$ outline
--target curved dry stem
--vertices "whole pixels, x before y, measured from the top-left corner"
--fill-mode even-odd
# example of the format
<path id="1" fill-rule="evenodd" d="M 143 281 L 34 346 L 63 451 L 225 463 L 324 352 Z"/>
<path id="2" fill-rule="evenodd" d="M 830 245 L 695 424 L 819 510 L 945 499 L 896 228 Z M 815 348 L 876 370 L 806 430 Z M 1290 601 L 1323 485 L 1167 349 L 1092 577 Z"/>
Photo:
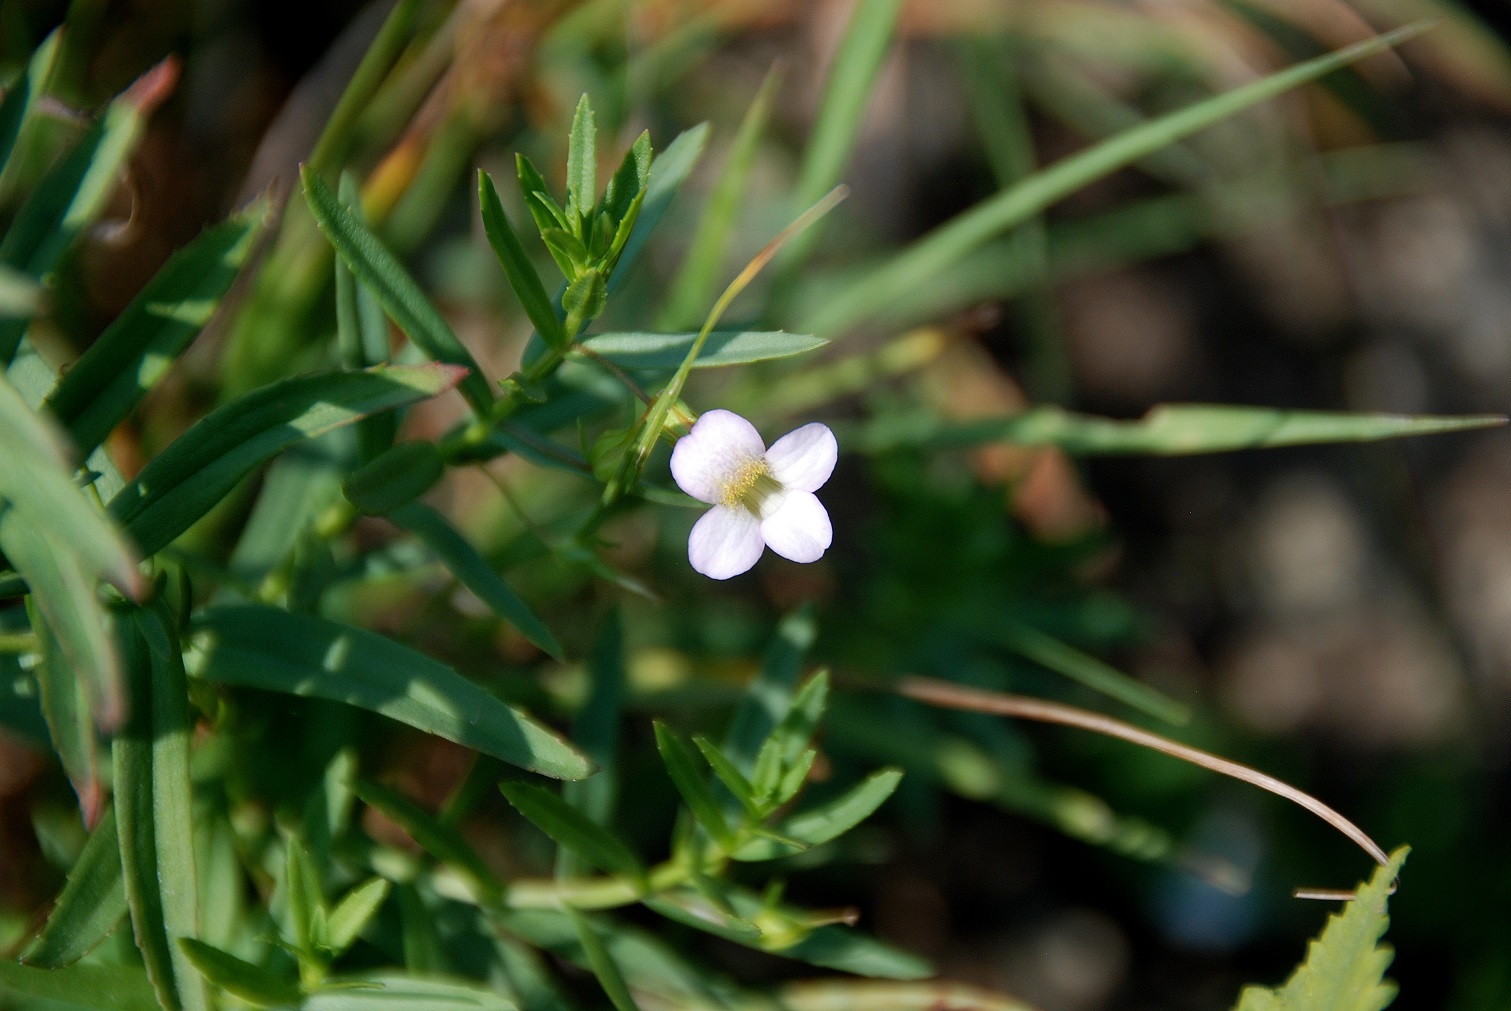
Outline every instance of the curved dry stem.
<path id="1" fill-rule="evenodd" d="M 1316 815 L 1354 842 L 1382 866 L 1388 866 L 1389 857 L 1381 847 L 1349 819 L 1311 795 L 1276 778 L 1245 765 L 1209 753 L 1102 714 L 1042 699 L 967 687 L 931 678 L 906 676 L 890 685 L 900 695 L 935 706 L 999 715 L 1079 728 L 1134 743 L 1250 784 L 1289 800 Z M 1299 888 L 1292 893 L 1297 898 L 1352 899 L 1355 892 L 1315 888 Z"/>

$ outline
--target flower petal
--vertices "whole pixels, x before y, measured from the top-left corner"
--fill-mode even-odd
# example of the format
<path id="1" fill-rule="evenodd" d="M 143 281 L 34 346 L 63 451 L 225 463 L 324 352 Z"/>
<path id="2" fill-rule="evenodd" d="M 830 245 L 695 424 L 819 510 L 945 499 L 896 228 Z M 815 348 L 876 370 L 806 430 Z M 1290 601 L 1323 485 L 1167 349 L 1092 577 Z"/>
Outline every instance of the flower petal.
<path id="1" fill-rule="evenodd" d="M 753 460 L 760 459 L 764 451 L 764 444 L 759 434 L 749 421 L 727 410 L 718 409 L 704 412 L 687 435 L 678 440 L 673 450 L 670 464 L 673 477 L 684 492 L 703 502 L 716 503 L 722 500 L 724 486 Z"/>
<path id="2" fill-rule="evenodd" d="M 740 574 L 751 568 L 759 558 L 764 548 L 761 523 L 750 511 L 742 507 L 718 506 L 705 513 L 694 526 L 689 537 L 689 560 L 695 570 L 713 579 L 724 580 Z"/>
<path id="3" fill-rule="evenodd" d="M 760 533 L 766 545 L 780 555 L 792 561 L 806 563 L 818 560 L 832 543 L 832 529 L 829 517 L 824 507 L 813 494 L 803 491 L 792 491 L 783 496 L 781 502 L 760 524 Z"/>
<path id="4" fill-rule="evenodd" d="M 826 482 L 834 469 L 837 458 L 837 442 L 831 430 L 821 423 L 810 423 L 799 428 L 777 440 L 766 453 L 767 462 L 773 477 L 786 488 L 804 492 L 815 492 Z"/>

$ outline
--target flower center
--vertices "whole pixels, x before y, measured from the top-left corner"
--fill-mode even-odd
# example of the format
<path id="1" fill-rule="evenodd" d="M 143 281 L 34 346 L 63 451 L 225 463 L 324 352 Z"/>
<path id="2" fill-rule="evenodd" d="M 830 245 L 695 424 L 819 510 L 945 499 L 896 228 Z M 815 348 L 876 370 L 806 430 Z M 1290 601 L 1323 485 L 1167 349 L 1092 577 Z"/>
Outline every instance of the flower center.
<path id="1" fill-rule="evenodd" d="M 763 505 L 770 496 L 781 490 L 781 486 L 771 475 L 764 458 L 755 458 L 745 463 L 722 488 L 721 503 L 728 507 L 743 506 L 757 516 L 761 515 Z"/>

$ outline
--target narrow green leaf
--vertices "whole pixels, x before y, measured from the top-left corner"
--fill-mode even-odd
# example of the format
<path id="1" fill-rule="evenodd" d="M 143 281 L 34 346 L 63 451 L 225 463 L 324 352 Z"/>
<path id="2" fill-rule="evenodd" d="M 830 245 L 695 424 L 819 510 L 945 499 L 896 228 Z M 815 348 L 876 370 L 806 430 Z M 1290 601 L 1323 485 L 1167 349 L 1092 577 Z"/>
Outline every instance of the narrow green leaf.
<path id="1" fill-rule="evenodd" d="M 517 1011 L 511 1002 L 485 989 L 463 983 L 393 974 L 373 974 L 354 977 L 332 978 L 325 987 L 309 994 L 299 1006 L 300 1011 Z"/>
<path id="2" fill-rule="evenodd" d="M 31 317 L 41 306 L 43 293 L 41 285 L 26 275 L 12 268 L 0 265 L 0 321 L 9 320 L 23 320 Z"/>
<path id="3" fill-rule="evenodd" d="M 624 841 L 555 794 L 541 787 L 522 782 L 504 782 L 500 787 L 507 800 L 526 818 L 561 846 L 568 849 L 594 868 L 644 881 L 645 868 Z"/>
<path id="4" fill-rule="evenodd" d="M 357 134 L 356 127 L 399 57 L 414 39 L 420 10 L 420 0 L 397 0 L 343 91 L 335 107 L 330 113 L 309 157 L 311 171 L 322 174 L 341 163 Z"/>
<path id="5" fill-rule="evenodd" d="M 81 776 L 84 789 L 79 798 L 87 814 L 92 802 L 88 788 L 91 742 L 83 738 L 75 722 L 76 695 L 83 688 L 87 708 L 99 728 L 109 731 L 117 727 L 124 715 L 122 674 L 116 646 L 107 631 L 108 621 L 92 578 L 80 561 L 43 528 L 12 507 L 0 515 L 0 547 L 27 584 L 33 605 L 45 622 L 46 646 L 57 645 L 62 657 L 44 655 L 42 678 L 44 713 L 59 754 L 73 764 L 69 777 Z"/>
<path id="6" fill-rule="evenodd" d="M 452 387 L 460 376 L 453 366 L 432 365 L 415 367 L 387 366 L 356 372 L 335 372 L 298 377 L 272 384 L 211 412 L 146 465 L 140 474 L 110 501 L 109 512 L 126 528 L 144 552 L 150 555 L 165 547 L 210 510 L 247 475 L 287 447 L 350 424 L 368 415 L 413 404 Z"/>
<path id="7" fill-rule="evenodd" d="M 632 230 L 615 261 L 614 271 L 607 286 L 612 294 L 622 283 L 685 180 L 700 159 L 707 141 L 708 124 L 703 123 L 684 131 L 652 162 L 642 204 Z"/>
<path id="8" fill-rule="evenodd" d="M 1234 1011 L 1381 1011 L 1394 1001 L 1398 987 L 1383 976 L 1393 957 L 1392 949 L 1379 943 L 1388 925 L 1387 907 L 1389 894 L 1409 850 L 1403 847 L 1392 854 L 1389 866 L 1378 868 L 1369 882 L 1359 887 L 1356 897 L 1328 921 L 1320 936 L 1309 944 L 1306 957 L 1283 986 L 1275 990 L 1251 985 L 1244 989 Z"/>
<path id="9" fill-rule="evenodd" d="M 740 209 L 747 199 L 747 181 L 780 79 L 778 71 L 774 69 L 768 73 L 739 126 L 722 171 L 710 195 L 693 237 L 659 315 L 659 325 L 665 329 L 698 325 L 714 299 L 714 288 L 725 261 L 729 242 Z"/>
<path id="10" fill-rule="evenodd" d="M 438 860 L 449 863 L 468 873 L 476 884 L 495 898 L 500 887 L 494 875 L 474 850 L 453 827 L 444 823 L 411 799 L 379 784 L 368 782 L 359 782 L 353 786 L 357 796 L 366 804 L 381 812 L 405 830 L 422 849 Z"/>
<path id="11" fill-rule="evenodd" d="M 617 1011 L 639 1011 L 621 972 L 592 925 L 584 915 L 570 907 L 566 907 L 566 912 L 576 930 L 590 968 Z"/>
<path id="12" fill-rule="evenodd" d="M 384 515 L 412 502 L 436 484 L 444 476 L 445 464 L 437 445 L 421 440 L 397 444 L 370 461 L 354 473 L 343 483 L 345 497 L 361 512 L 371 515 Z"/>
<path id="13" fill-rule="evenodd" d="M 619 167 L 609 181 L 603 202 L 604 210 L 612 222 L 622 223 L 628 220 L 633 225 L 631 210 L 648 183 L 653 154 L 649 130 L 641 132 L 626 152 Z"/>
<path id="14" fill-rule="evenodd" d="M 60 31 L 54 30 L 34 51 L 25 70 L 6 90 L 3 102 L 0 102 L 0 172 L 7 166 L 23 126 L 31 115 L 38 99 L 43 93 L 52 74 L 60 47 Z"/>
<path id="15" fill-rule="evenodd" d="M 82 562 L 86 572 L 105 577 L 128 596 L 136 597 L 143 590 L 134 555 L 120 531 L 97 509 L 73 480 L 73 455 L 65 435 L 50 420 L 32 411 L 13 385 L 0 376 L 0 500 L 8 501 L 28 526 L 42 532 Z"/>
<path id="16" fill-rule="evenodd" d="M 816 350 L 826 345 L 827 341 L 810 335 L 775 331 L 715 331 L 710 333 L 693 365 L 695 369 L 717 368 L 785 358 Z M 607 332 L 593 335 L 580 342 L 582 347 L 624 368 L 652 370 L 674 370 L 680 365 L 697 337 L 696 333 Z"/>
<path id="17" fill-rule="evenodd" d="M 94 221 L 118 183 L 123 168 L 134 151 L 152 110 L 166 97 L 176 80 L 177 70 L 167 60 L 148 71 L 112 102 L 104 113 L 77 144 L 46 176 L 19 210 L 0 242 L 0 264 L 21 271 L 39 282 L 49 276 L 77 236 Z M 8 365 L 15 355 L 29 322 L 24 318 L 0 321 L 0 365 Z"/>
<path id="18" fill-rule="evenodd" d="M 304 696 L 321 697 L 368 709 L 530 770 L 558 779 L 580 779 L 592 773 L 592 764 L 553 733 L 435 659 L 374 633 L 311 616 L 256 606 L 214 607 L 198 614 L 194 622 L 194 675 L 216 682 Z"/>
<path id="19" fill-rule="evenodd" d="M 587 94 L 583 94 L 575 110 L 570 132 L 567 168 L 567 214 L 579 221 L 588 220 L 597 202 L 597 170 L 595 118 Z"/>
<path id="20" fill-rule="evenodd" d="M 594 319 L 603 312 L 607 296 L 607 288 L 602 274 L 596 269 L 588 269 L 579 273 L 568 285 L 562 297 L 562 304 L 566 317 L 565 327 L 568 333 L 580 333 Z"/>
<path id="21" fill-rule="evenodd" d="M 1073 413 L 1054 407 L 1037 407 L 1012 416 L 956 424 L 935 418 L 902 417 L 874 422 L 858 433 L 854 441 L 864 452 L 882 452 L 903 447 L 954 448 L 999 442 L 1030 446 L 1054 446 L 1077 455 L 1114 454 L 1178 455 L 1309 444 L 1369 441 L 1500 426 L 1507 422 L 1502 415 L 1443 417 L 1284 410 L 1222 405 L 1162 405 L 1151 409 L 1141 421 L 1124 422 Z"/>
<path id="22" fill-rule="evenodd" d="M 494 399 L 491 387 L 471 353 L 463 346 L 447 322 L 392 253 L 336 196 L 318 176 L 305 169 L 302 173 L 306 200 L 319 226 L 358 280 L 370 289 L 401 330 L 432 360 L 462 367 L 468 370 L 459 387 L 476 411 L 484 412 Z"/>
<path id="23" fill-rule="evenodd" d="M 245 212 L 205 232 L 190 245 L 175 253 L 76 363 L 66 370 L 45 404 L 70 433 L 82 457 L 91 453 L 151 389 L 211 318 L 252 251 L 268 216 L 267 203 L 260 200 Z"/>
<path id="24" fill-rule="evenodd" d="M 36 942 L 21 959 L 28 964 L 49 969 L 59 969 L 72 964 L 90 952 L 115 930 L 127 912 L 115 812 L 112 806 L 105 811 L 68 876 L 65 886 Z"/>
<path id="25" fill-rule="evenodd" d="M 388 320 L 380 303 L 367 286 L 357 282 L 343 258 L 333 257 L 336 293 L 337 342 L 342 365 L 350 371 L 388 363 L 391 356 Z M 356 424 L 360 459 L 365 462 L 373 459 L 393 445 L 397 429 L 397 417 L 390 412 L 363 419 Z M 337 192 L 340 200 L 364 226 L 368 223 L 363 212 L 359 184 L 350 172 L 342 172 Z"/>
<path id="26" fill-rule="evenodd" d="M 386 899 L 390 890 L 390 883 L 385 879 L 375 877 L 352 889 L 332 911 L 328 920 L 328 948 L 337 956 L 345 952 L 355 941 Z"/>
<path id="27" fill-rule="evenodd" d="M 557 205 L 543 176 L 531 161 L 524 154 L 516 154 L 517 173 L 522 193 L 540 232 L 550 228 L 568 229 L 571 223 L 565 212 Z"/>
<path id="28" fill-rule="evenodd" d="M 86 1008 L 92 1011 L 161 1011 L 149 981 L 140 968 L 126 966 L 74 965 L 61 969 L 42 969 L 0 959 L 0 994 L 28 999 L 51 1001 L 62 1007 Z"/>
<path id="29" fill-rule="evenodd" d="M 507 279 L 534 327 L 551 348 L 565 347 L 566 339 L 550 298 L 510 222 L 491 179 L 485 171 L 479 170 L 479 197 L 485 233 L 505 273 Z"/>
<path id="30" fill-rule="evenodd" d="M 658 750 L 674 784 L 695 817 L 726 850 L 732 847 L 733 835 L 725 819 L 718 801 L 706 782 L 706 770 L 701 768 L 692 749 L 673 731 L 658 720 L 655 724 L 655 733 Z"/>
<path id="31" fill-rule="evenodd" d="M 981 630 L 989 640 L 1093 690 L 1164 721 L 1183 725 L 1191 719 L 1188 707 L 1126 674 L 1032 627 L 1014 622 L 993 622 L 994 627 Z"/>
<path id="32" fill-rule="evenodd" d="M 659 893 L 642 901 L 645 907 L 670 920 L 736 943 L 760 948 L 763 935 L 760 927 L 733 914 L 722 897 L 712 897 L 695 889 L 679 889 Z"/>
<path id="33" fill-rule="evenodd" d="M 767 648 L 759 673 L 748 689 L 736 713 L 725 741 L 724 752 L 742 773 L 752 773 L 756 756 L 764 741 L 788 711 L 803 659 L 816 637 L 817 629 L 813 608 L 804 607 L 786 616 L 779 625 L 775 637 Z"/>
<path id="34" fill-rule="evenodd" d="M 562 648 L 550 630 L 508 586 L 471 544 L 435 510 L 419 502 L 412 502 L 388 514 L 390 520 L 419 539 L 439 557 L 456 578 L 488 605 L 496 614 L 513 625 L 531 642 L 556 659 L 563 659 Z"/>
<path id="35" fill-rule="evenodd" d="M 933 282 L 969 252 L 1018 225 L 1091 182 L 1197 132 L 1278 95 L 1418 35 L 1429 26 L 1418 23 L 1292 67 L 1127 130 L 1038 171 L 1019 183 L 950 220 L 897 254 L 881 266 L 832 294 L 805 327 L 823 335 L 844 332 L 887 306 L 897 294 Z"/>
<path id="36" fill-rule="evenodd" d="M 900 782 L 903 774 L 901 770 L 888 768 L 879 771 L 831 802 L 798 814 L 783 821 L 776 828 L 777 834 L 809 847 L 821 845 L 841 836 L 869 817 L 890 797 Z M 775 859 L 802 851 L 801 847 L 796 847 L 768 838 L 758 838 L 747 843 L 733 854 L 734 859 L 744 861 L 759 861 Z"/>
<path id="37" fill-rule="evenodd" d="M 131 693 L 130 716 L 114 743 L 114 765 L 121 866 L 134 934 L 158 999 L 168 1011 L 199 1011 L 208 1007 L 208 996 L 201 978 L 174 942 L 179 938 L 196 936 L 198 919 L 197 879 L 194 860 L 189 771 L 190 724 L 186 683 L 178 643 L 165 623 L 160 602 L 150 610 L 138 608 L 123 613 L 120 623 Z"/>
<path id="38" fill-rule="evenodd" d="M 713 742 L 700 735 L 695 735 L 692 741 L 703 755 L 718 778 L 747 812 L 753 817 L 759 817 L 760 813 L 751 784 L 744 776 Z"/>
<path id="39" fill-rule="evenodd" d="M 215 947 L 192 938 L 180 938 L 177 945 L 198 973 L 212 985 L 256 1007 L 270 1007 L 297 1004 L 302 996 L 299 986 L 274 975 L 266 970 Z"/>
<path id="40" fill-rule="evenodd" d="M 324 895 L 318 872 L 306 848 L 297 835 L 290 835 L 286 841 L 284 871 L 282 883 L 287 910 L 288 924 L 294 939 L 295 947 L 302 953 L 310 953 L 324 944 L 326 929 L 326 913 Z"/>
<path id="41" fill-rule="evenodd" d="M 96 821 L 105 797 L 99 771 L 99 746 L 91 713 L 91 689 L 100 690 L 101 671 L 90 666 L 74 667 L 36 603 L 40 588 L 48 585 L 48 577 L 38 572 L 36 563 L 22 562 L 21 566 L 38 577 L 26 602 L 27 616 L 38 646 L 35 672 L 41 711 L 53 746 L 75 791 L 86 825 Z M 59 625 L 78 635 L 73 625 L 94 619 L 95 627 L 85 627 L 84 650 L 103 649 L 102 659 L 113 660 L 93 590 L 79 573 L 62 588 L 72 606 L 75 602 L 70 595 L 77 593 L 87 611 L 77 614 L 70 605 L 67 620 Z M 118 670 L 112 666 L 106 671 L 105 686 L 112 693 L 102 701 L 102 712 L 112 723 L 119 711 Z M 8 537 L 4 518 L 0 518 L 0 545 L 18 539 L 13 533 Z M 86 662 L 100 659 L 87 655 Z"/>

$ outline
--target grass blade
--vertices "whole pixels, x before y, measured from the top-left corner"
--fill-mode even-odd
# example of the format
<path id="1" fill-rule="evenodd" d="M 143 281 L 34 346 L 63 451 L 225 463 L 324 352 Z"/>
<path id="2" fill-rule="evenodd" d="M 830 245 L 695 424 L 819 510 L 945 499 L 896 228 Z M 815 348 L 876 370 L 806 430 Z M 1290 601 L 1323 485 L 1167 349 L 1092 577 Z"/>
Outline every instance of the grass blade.
<path id="1" fill-rule="evenodd" d="M 504 271 L 508 281 L 537 332 L 551 348 L 559 348 L 565 346 L 566 338 L 549 296 L 510 222 L 491 179 L 485 171 L 479 170 L 479 198 L 485 233 Z"/>
<path id="2" fill-rule="evenodd" d="M 484 412 L 494 399 L 489 383 L 471 353 L 462 345 L 453 330 L 394 255 L 384 245 L 351 210 L 343 205 L 325 182 L 306 168 L 302 173 L 305 198 L 319 226 L 356 278 L 370 289 L 401 330 L 433 361 L 464 367 L 469 371 L 460 381 L 460 390 L 477 412 Z"/>
<path id="3" fill-rule="evenodd" d="M 562 648 L 550 630 L 512 590 L 468 541 L 439 513 L 422 503 L 411 502 L 387 514 L 394 523 L 418 538 L 441 559 L 451 573 L 502 618 L 512 624 L 532 643 L 556 659 L 564 659 Z"/>
<path id="4" fill-rule="evenodd" d="M 290 446 L 352 423 L 368 415 L 401 407 L 429 398 L 455 385 L 461 373 L 455 366 L 434 365 L 413 367 L 389 366 L 354 372 L 335 372 L 299 377 L 272 384 L 211 412 L 155 458 L 109 504 L 110 514 L 127 529 L 144 552 L 151 555 L 166 546 L 204 515 L 253 470 Z"/>
<path id="5" fill-rule="evenodd" d="M 1500 415 L 1423 416 L 1287 410 L 1221 405 L 1163 405 L 1153 408 L 1139 421 L 1125 422 L 1079 414 L 1052 407 L 1040 407 L 1005 417 L 958 423 L 918 416 L 879 420 L 861 430 L 854 441 L 864 451 L 876 453 L 901 448 L 959 448 L 997 442 L 1028 446 L 1053 446 L 1078 455 L 1117 454 L 1179 455 L 1326 443 L 1361 442 L 1496 427 L 1507 423 Z"/>
<path id="6" fill-rule="evenodd" d="M 37 99 L 44 91 L 52 73 L 60 47 L 60 32 L 55 30 L 37 47 L 21 76 L 10 84 L 0 105 L 0 172 L 4 171 L 23 127 L 35 107 Z"/>
<path id="7" fill-rule="evenodd" d="M 1159 149 L 1224 120 L 1248 108 L 1420 34 L 1431 25 L 1417 24 L 1339 50 L 1220 94 L 1125 131 L 1028 176 L 1021 182 L 948 221 L 864 276 L 835 292 L 803 327 L 823 335 L 846 331 L 888 305 L 897 293 L 918 287 L 947 272 L 956 262 L 991 239 L 1019 225 L 1080 188 Z"/>
<path id="8" fill-rule="evenodd" d="M 73 964 L 100 944 L 115 929 L 127 912 L 115 810 L 106 808 L 69 875 L 65 886 L 35 943 L 22 959 L 25 963 L 42 968 L 57 969 Z"/>
<path id="9" fill-rule="evenodd" d="M 267 220 L 268 206 L 261 200 L 246 211 L 204 233 L 190 245 L 175 253 L 79 360 L 66 371 L 45 404 L 71 434 L 81 456 L 89 455 L 141 400 L 205 326 L 245 264 Z"/>
<path id="10" fill-rule="evenodd" d="M 386 364 L 390 358 L 389 324 L 382 307 L 369 289 L 356 281 L 350 269 L 339 256 L 334 258 L 338 350 L 344 367 L 353 370 Z M 386 412 L 360 420 L 357 427 L 360 460 L 365 462 L 375 458 L 394 444 L 397 428 L 397 417 Z M 339 185 L 339 199 L 361 223 L 366 224 L 358 184 L 350 173 L 343 173 Z"/>
<path id="11" fill-rule="evenodd" d="M 209 1006 L 203 980 L 176 944 L 177 939 L 197 935 L 198 903 L 192 834 L 189 770 L 190 723 L 186 682 L 178 644 L 159 608 L 122 611 L 120 623 L 131 690 L 130 716 L 114 743 L 114 767 L 121 864 L 134 935 L 158 1000 L 167 1011 L 201 1011 Z"/>
<path id="12" fill-rule="evenodd" d="M 398 0 L 370 45 L 331 113 L 309 157 L 308 163 L 312 171 L 322 174 L 340 164 L 354 137 L 356 125 L 403 50 L 413 40 L 420 7 L 420 0 Z"/>
<path id="13" fill-rule="evenodd" d="M 711 194 L 661 312 L 658 325 L 665 329 L 696 326 L 712 302 L 717 278 L 725 258 L 730 236 L 745 194 L 747 181 L 780 79 L 776 69 L 767 75 L 739 126 L 725 165 Z"/>
<path id="14" fill-rule="evenodd" d="M 57 637 L 40 612 L 35 588 L 26 605 L 28 619 L 38 643 L 36 675 L 38 700 L 51 742 L 77 797 L 86 827 L 97 822 L 105 796 L 99 769 L 99 747 L 91 714 L 90 687 L 103 683 L 108 692 L 119 692 L 113 666 L 102 669 L 97 660 L 114 661 L 101 623 L 97 640 L 84 639 L 83 646 L 104 646 L 103 657 L 85 656 L 86 666 L 76 667 L 69 663 Z M 81 576 L 69 582 L 65 599 L 74 606 L 73 593 L 93 598 L 93 588 Z M 119 711 L 118 694 L 102 698 L 102 715 L 113 721 Z M 90 618 L 70 607 L 67 620 L 85 624 Z M 0 545 L 19 538 L 6 536 L 4 519 L 0 519 Z M 28 571 L 38 574 L 36 563 L 23 563 Z M 35 586 L 42 586 L 47 578 L 39 575 Z M 30 539 L 34 532 L 25 531 L 19 536 Z"/>
<path id="15" fill-rule="evenodd" d="M 566 907 L 566 912 L 576 931 L 590 968 L 617 1011 L 639 1011 L 621 972 L 593 926 L 583 914 L 570 907 Z"/>
<path id="16" fill-rule="evenodd" d="M 983 631 L 986 638 L 1015 653 L 1090 689 L 1168 723 L 1180 725 L 1190 721 L 1189 708 L 1102 661 L 1027 625 L 1009 623 L 997 628 Z"/>
<path id="17" fill-rule="evenodd" d="M 529 770 L 558 779 L 582 779 L 592 772 L 591 763 L 550 731 L 442 663 L 380 635 L 308 615 L 294 614 L 269 607 L 216 607 L 200 613 L 194 621 L 195 675 L 215 682 L 333 700 L 373 711 Z"/>

